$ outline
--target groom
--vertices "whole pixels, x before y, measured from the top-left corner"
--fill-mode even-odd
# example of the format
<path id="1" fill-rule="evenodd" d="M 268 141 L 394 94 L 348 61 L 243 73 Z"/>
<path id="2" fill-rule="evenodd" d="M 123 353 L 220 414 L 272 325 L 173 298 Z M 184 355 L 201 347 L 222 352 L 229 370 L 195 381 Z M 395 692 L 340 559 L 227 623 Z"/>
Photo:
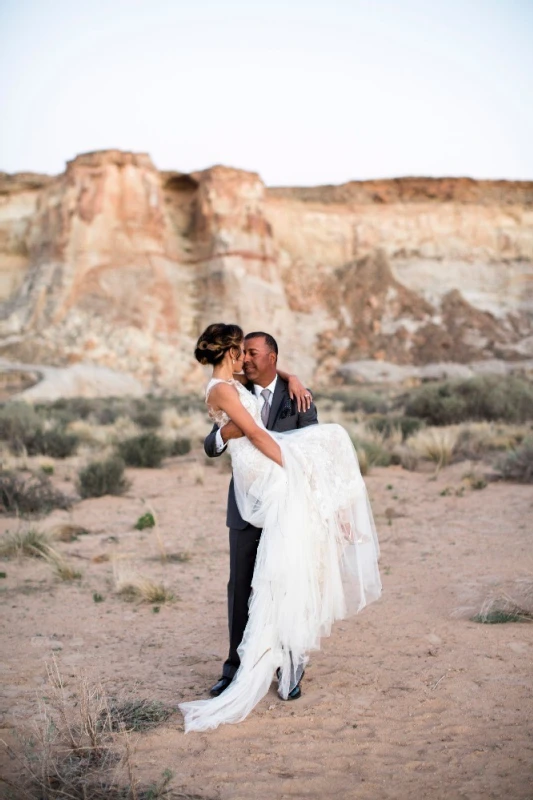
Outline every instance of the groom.
<path id="1" fill-rule="evenodd" d="M 222 676 L 210 690 L 210 695 L 214 697 L 219 695 L 230 685 L 241 662 L 237 650 L 241 642 L 248 619 L 248 605 L 257 550 L 262 531 L 243 520 L 237 508 L 232 478 L 229 488 L 226 524 L 229 528 L 230 556 L 230 573 L 228 588 L 229 655 L 223 666 Z M 243 370 L 248 381 L 247 388 L 258 397 L 261 408 L 261 415 L 267 430 L 282 432 L 303 428 L 318 422 L 316 409 L 313 402 L 307 411 L 298 412 L 296 401 L 290 399 L 287 383 L 278 376 L 276 371 L 278 347 L 274 338 L 266 332 L 254 332 L 245 335 Z M 215 425 L 204 441 L 205 452 L 210 457 L 219 456 L 224 451 L 229 440 L 243 436 L 242 431 L 231 421 L 220 429 Z M 288 699 L 298 699 L 302 694 L 298 683 L 289 694 Z"/>

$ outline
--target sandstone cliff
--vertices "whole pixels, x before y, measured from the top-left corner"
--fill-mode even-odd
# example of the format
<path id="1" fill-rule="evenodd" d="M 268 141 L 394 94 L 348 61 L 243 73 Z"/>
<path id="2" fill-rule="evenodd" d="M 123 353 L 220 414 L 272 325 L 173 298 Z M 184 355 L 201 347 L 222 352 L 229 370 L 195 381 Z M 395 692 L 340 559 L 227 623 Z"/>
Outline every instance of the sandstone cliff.
<path id="1" fill-rule="evenodd" d="M 520 360 L 533 356 L 533 183 L 456 179 L 408 179 L 356 182 L 334 187 L 266 189 L 258 175 L 220 166 L 191 174 L 158 172 L 147 155 L 109 151 L 79 155 L 59 177 L 0 174 L 0 355 L 19 361 L 63 365 L 87 362 L 131 373 L 147 387 L 197 387 L 204 379 L 202 369 L 191 360 L 194 341 L 203 326 L 215 320 L 237 321 L 246 329 L 267 329 L 280 339 L 284 362 L 316 385 L 327 380 L 345 363 L 370 358 L 402 364 L 499 359 Z"/>

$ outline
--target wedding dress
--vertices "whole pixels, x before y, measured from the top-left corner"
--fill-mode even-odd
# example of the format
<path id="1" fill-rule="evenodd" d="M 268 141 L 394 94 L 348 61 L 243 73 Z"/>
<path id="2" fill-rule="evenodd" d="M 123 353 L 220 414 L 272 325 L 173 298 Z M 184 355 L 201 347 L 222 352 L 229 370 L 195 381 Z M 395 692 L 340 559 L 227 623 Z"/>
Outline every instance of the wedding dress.
<path id="1" fill-rule="evenodd" d="M 183 703 L 179 706 L 184 716 L 186 732 L 212 729 L 221 724 L 243 720 L 269 689 L 276 670 L 280 669 L 279 694 L 286 699 L 296 664 L 302 672 L 310 650 L 319 649 L 321 637 L 329 635 L 332 623 L 360 610 L 381 595 L 381 585 L 377 563 L 379 548 L 371 510 L 356 454 L 347 432 L 337 423 L 311 426 L 285 433 L 269 432 L 281 448 L 283 468 L 264 455 L 245 437 L 229 440 L 228 447 L 231 456 L 237 504 L 243 519 L 262 530 L 255 565 L 247 626 L 239 649 L 240 667 L 228 688 L 216 698 Z M 236 389 L 243 405 L 257 424 L 263 427 L 258 399 L 237 381 L 229 381 Z M 224 412 L 210 409 L 209 415 L 220 427 L 230 420 Z M 212 378 L 206 389 L 206 402 L 210 391 L 221 380 Z"/>

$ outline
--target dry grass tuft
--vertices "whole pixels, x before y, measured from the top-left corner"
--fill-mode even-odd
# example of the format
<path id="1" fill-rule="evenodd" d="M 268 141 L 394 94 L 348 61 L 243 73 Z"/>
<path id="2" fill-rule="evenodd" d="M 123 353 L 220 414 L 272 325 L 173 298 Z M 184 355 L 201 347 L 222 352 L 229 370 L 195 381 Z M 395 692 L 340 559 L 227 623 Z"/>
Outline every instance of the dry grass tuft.
<path id="1" fill-rule="evenodd" d="M 48 536 L 44 533 L 32 528 L 25 531 L 19 531 L 12 533 L 7 533 L 0 544 L 0 556 L 5 557 L 39 557 L 43 558 L 49 552 L 50 548 Z"/>
<path id="2" fill-rule="evenodd" d="M 170 602 L 174 600 L 174 594 L 169 591 L 163 584 L 155 582 L 142 576 L 132 568 L 119 562 L 115 562 L 114 567 L 114 572 L 115 588 L 118 594 L 128 599 L 137 599 L 149 603 L 159 603 Z"/>
<path id="3" fill-rule="evenodd" d="M 459 432 L 457 427 L 435 427 L 420 430 L 408 439 L 406 443 L 409 448 L 419 454 L 420 457 L 435 463 L 437 472 L 444 466 L 448 465 L 451 461 L 456 446 L 458 441 Z"/>
<path id="4" fill-rule="evenodd" d="M 119 731 L 123 729 L 134 731 L 143 731 L 150 730 L 166 720 L 174 713 L 173 709 L 158 701 L 150 701 L 145 699 L 137 700 L 115 701 L 110 703 L 109 708 L 113 729 Z"/>
<path id="5" fill-rule="evenodd" d="M 485 600 L 477 613 L 472 616 L 472 620 L 484 624 L 500 624 L 510 622 L 533 622 L 533 580 L 516 581 L 510 590 L 501 590 Z"/>
<path id="6" fill-rule="evenodd" d="M 45 559 L 52 567 L 57 577 L 64 581 L 78 580 L 82 577 L 82 573 L 71 566 L 63 556 L 52 548 L 50 548 L 42 555 Z"/>

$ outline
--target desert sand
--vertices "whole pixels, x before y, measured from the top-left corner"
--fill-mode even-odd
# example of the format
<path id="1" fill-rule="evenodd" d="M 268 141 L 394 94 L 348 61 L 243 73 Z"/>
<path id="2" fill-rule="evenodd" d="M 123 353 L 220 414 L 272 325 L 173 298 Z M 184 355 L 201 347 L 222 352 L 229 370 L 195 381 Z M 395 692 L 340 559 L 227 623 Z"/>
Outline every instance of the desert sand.
<path id="1" fill-rule="evenodd" d="M 84 574 L 79 582 L 60 582 L 42 559 L 8 560 L 0 564 L 8 576 L 0 582 L 3 607 L 1 736 L 16 750 L 19 746 L 15 733 L 37 716 L 39 698 L 46 695 L 46 664 L 55 656 L 68 688 L 83 669 L 112 695 L 158 700 L 177 709 L 165 723 L 148 732 L 132 736 L 138 779 L 146 785 L 168 768 L 174 772 L 173 788 L 208 800 L 283 800 L 287 798 L 377 798 L 517 799 L 533 797 L 533 625 L 527 622 L 487 625 L 470 619 L 500 587 L 511 593 L 533 576 L 533 493 L 531 487 L 497 482 L 475 492 L 462 481 L 465 463 L 443 469 L 435 480 L 429 472 L 411 473 L 399 467 L 374 469 L 366 479 L 376 519 L 381 547 L 382 598 L 359 615 L 337 624 L 320 651 L 312 653 L 300 700 L 289 704 L 278 699 L 275 686 L 244 722 L 203 734 L 184 734 L 178 702 L 203 696 L 219 675 L 227 647 L 225 592 L 229 566 L 225 508 L 228 474 L 216 467 L 194 466 L 201 453 L 168 460 L 161 470 L 127 470 L 132 484 L 125 496 L 84 500 L 69 512 L 57 511 L 37 524 L 44 531 L 63 521 L 85 526 L 89 533 L 72 542 L 54 545 Z M 174 602 L 161 604 L 157 614 L 149 603 L 127 602 L 113 589 L 113 566 L 129 564 L 143 575 L 162 582 L 177 595 Z M 162 562 L 154 530 L 135 531 L 133 525 L 149 504 L 156 510 L 166 554 L 189 553 L 190 560 Z M 72 492 L 67 462 L 57 467 L 54 481 Z M 2 751 L 2 769 L 13 779 L 19 764 Z M 1 519 L 0 532 L 14 531 L 19 523 L 13 518 Z M 94 592 L 102 594 L 103 602 L 93 602 Z"/>

